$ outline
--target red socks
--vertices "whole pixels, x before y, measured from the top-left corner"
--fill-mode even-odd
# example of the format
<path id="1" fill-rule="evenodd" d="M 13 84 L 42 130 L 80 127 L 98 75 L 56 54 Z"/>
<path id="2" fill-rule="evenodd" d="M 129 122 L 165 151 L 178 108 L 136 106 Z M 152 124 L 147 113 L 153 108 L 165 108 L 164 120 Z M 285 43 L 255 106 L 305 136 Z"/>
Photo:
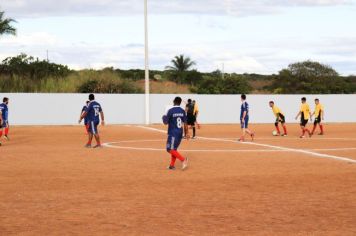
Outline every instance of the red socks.
<path id="1" fill-rule="evenodd" d="M 278 125 L 277 124 L 276 129 L 278 133 L 279 134 L 280 134 L 280 130 Z"/>
<path id="2" fill-rule="evenodd" d="M 284 134 L 288 135 L 287 134 L 287 129 L 285 125 L 283 125 Z"/>
<path id="3" fill-rule="evenodd" d="M 9 131 L 9 127 L 6 127 L 5 130 L 5 136 L 7 136 Z"/>
<path id="4" fill-rule="evenodd" d="M 0 137 L 1 137 L 3 132 L 1 128 L 0 131 Z"/>
<path id="5" fill-rule="evenodd" d="M 316 125 L 313 126 L 312 134 L 313 134 L 316 128 Z"/>
<path id="6" fill-rule="evenodd" d="M 324 133 L 323 129 L 323 125 L 321 124 L 319 124 L 320 130 L 322 134 Z"/>
<path id="7" fill-rule="evenodd" d="M 172 154 L 171 156 L 171 161 L 170 166 L 173 167 L 175 166 L 176 156 L 175 158 Z"/>
<path id="8" fill-rule="evenodd" d="M 170 154 L 173 155 L 171 156 L 183 162 L 185 160 L 183 156 L 180 155 L 178 151 L 174 150 L 170 150 Z"/>

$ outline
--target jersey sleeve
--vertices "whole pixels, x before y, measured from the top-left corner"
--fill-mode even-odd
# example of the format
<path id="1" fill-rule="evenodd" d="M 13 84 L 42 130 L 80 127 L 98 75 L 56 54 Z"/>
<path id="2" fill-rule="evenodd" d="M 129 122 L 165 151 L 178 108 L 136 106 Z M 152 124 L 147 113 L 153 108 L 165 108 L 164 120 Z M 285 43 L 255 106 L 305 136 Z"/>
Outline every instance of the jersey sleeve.
<path id="1" fill-rule="evenodd" d="M 99 112 L 102 112 L 103 111 L 101 105 L 99 107 Z"/>

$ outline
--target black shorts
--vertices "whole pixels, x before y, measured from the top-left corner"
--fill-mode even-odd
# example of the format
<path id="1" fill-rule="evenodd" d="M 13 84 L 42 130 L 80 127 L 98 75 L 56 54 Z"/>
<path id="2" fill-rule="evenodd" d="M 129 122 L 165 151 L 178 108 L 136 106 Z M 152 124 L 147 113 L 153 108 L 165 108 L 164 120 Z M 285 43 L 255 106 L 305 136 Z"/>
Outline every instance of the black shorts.
<path id="1" fill-rule="evenodd" d="M 302 126 L 306 126 L 308 122 L 308 118 L 307 120 L 303 119 L 301 119 L 300 124 Z"/>
<path id="2" fill-rule="evenodd" d="M 187 118 L 187 124 L 192 126 L 195 125 L 196 119 L 197 118 L 193 115 L 189 115 L 188 113 Z"/>
<path id="3" fill-rule="evenodd" d="M 322 123 L 321 122 L 321 118 L 320 117 L 316 117 L 314 121 L 314 125 Z"/>
<path id="4" fill-rule="evenodd" d="M 278 114 L 278 118 L 276 119 L 276 123 L 281 122 L 283 125 L 285 122 L 285 116 L 279 113 Z"/>

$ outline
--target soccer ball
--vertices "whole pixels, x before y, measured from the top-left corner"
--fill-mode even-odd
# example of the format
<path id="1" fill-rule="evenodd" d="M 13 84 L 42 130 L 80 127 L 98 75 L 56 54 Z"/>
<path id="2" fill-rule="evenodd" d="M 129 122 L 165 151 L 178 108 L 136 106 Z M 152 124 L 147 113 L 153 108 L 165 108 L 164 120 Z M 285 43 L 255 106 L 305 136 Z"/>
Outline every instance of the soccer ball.
<path id="1" fill-rule="evenodd" d="M 273 136 L 277 136 L 278 134 L 276 130 L 275 129 L 272 133 Z"/>

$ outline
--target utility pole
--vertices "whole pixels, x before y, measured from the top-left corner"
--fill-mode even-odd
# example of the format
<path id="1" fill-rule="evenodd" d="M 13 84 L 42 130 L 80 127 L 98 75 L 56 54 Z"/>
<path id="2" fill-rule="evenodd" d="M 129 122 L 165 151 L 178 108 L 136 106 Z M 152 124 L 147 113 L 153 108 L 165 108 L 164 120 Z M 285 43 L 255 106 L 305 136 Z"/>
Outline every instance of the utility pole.
<path id="1" fill-rule="evenodd" d="M 149 102 L 150 96 L 150 90 L 149 71 L 149 67 L 148 43 L 148 21 L 147 4 L 147 0 L 144 0 L 144 22 L 145 42 L 145 123 L 146 125 L 150 124 L 150 100 Z"/>

